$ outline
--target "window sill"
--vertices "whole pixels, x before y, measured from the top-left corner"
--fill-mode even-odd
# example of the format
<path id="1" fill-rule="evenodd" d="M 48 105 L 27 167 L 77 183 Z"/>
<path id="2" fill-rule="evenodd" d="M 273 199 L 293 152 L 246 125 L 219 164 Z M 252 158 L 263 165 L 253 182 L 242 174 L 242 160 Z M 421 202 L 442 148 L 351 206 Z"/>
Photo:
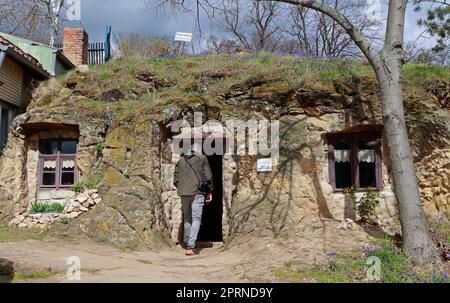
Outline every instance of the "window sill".
<path id="1" fill-rule="evenodd" d="M 71 187 L 43 187 L 38 188 L 38 191 L 53 191 L 57 190 L 72 191 L 73 186 L 69 186 Z"/>
<path id="2" fill-rule="evenodd" d="M 363 188 L 359 189 L 357 189 L 356 188 L 355 193 L 365 193 L 369 191 L 369 189 L 367 188 Z M 344 194 L 344 190 L 342 189 L 334 189 L 333 192 L 336 193 L 340 193 Z M 372 191 L 381 192 L 383 191 L 383 189 L 375 188 L 371 188 Z"/>

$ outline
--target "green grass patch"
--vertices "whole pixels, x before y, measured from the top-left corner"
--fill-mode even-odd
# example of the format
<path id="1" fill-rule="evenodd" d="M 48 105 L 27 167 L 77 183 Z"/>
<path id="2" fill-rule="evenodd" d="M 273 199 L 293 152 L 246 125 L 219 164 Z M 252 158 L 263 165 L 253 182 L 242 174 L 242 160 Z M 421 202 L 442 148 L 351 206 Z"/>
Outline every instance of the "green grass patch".
<path id="1" fill-rule="evenodd" d="M 59 105 L 74 106 L 81 111 L 103 111 L 114 112 L 117 120 L 136 116 L 137 113 L 157 113 L 168 107 L 175 108 L 184 108 L 189 105 L 198 105 L 192 100 L 199 100 L 214 105 L 221 102 L 221 98 L 232 86 L 245 84 L 249 80 L 263 80 L 272 81 L 274 87 L 287 84 L 295 90 L 300 90 L 306 86 L 334 93 L 333 81 L 338 80 L 351 81 L 350 78 L 365 78 L 366 82 L 377 82 L 372 68 L 367 62 L 355 60 L 318 59 L 276 54 L 267 52 L 242 54 L 214 54 L 196 57 L 188 56 L 146 59 L 140 58 L 128 58 L 111 61 L 103 65 L 91 66 L 88 72 L 83 74 L 72 72 L 58 78 L 59 88 L 51 81 L 43 83 L 41 87 L 47 93 L 41 93 L 38 104 L 46 107 Z M 449 68 L 420 64 L 408 64 L 403 67 L 403 78 L 409 94 L 421 96 L 427 90 L 430 84 L 439 79 L 447 79 L 449 75 Z M 123 99 L 113 102 L 101 101 L 102 94 L 112 89 L 117 89 L 124 95 Z M 67 94 L 60 89 L 64 87 Z"/>
<path id="2" fill-rule="evenodd" d="M 443 219 L 444 220 L 434 221 L 430 222 L 430 226 L 438 233 L 447 244 L 448 245 L 450 246 L 450 221 Z"/>
<path id="3" fill-rule="evenodd" d="M 106 81 L 104 80 L 109 80 L 113 78 L 113 77 L 110 73 L 106 72 L 104 74 L 103 72 L 100 76 L 100 79 Z"/>
<path id="4" fill-rule="evenodd" d="M 16 282 L 27 280 L 31 280 L 46 279 L 52 276 L 52 273 L 48 272 L 35 272 L 31 273 L 21 274 L 16 274 L 13 281 L 18 281 Z"/>
<path id="5" fill-rule="evenodd" d="M 47 233 L 45 230 L 39 228 L 25 229 L 12 228 L 5 225 L 0 225 L 0 243 L 13 242 L 27 240 L 42 240 L 46 237 Z"/>
<path id="6" fill-rule="evenodd" d="M 333 258 L 329 260 L 328 264 L 316 265 L 311 268 L 307 268 L 299 261 L 294 260 L 286 262 L 280 267 L 273 270 L 275 277 L 282 282 L 292 282 L 296 283 L 303 282 L 332 283 L 346 283 L 357 282 L 364 276 L 365 262 L 360 258 L 354 258 L 350 255 L 343 254 L 343 255 L 336 254 Z"/>
<path id="7" fill-rule="evenodd" d="M 369 270 L 374 275 L 378 275 L 378 279 L 370 282 L 395 283 L 449 283 L 448 273 L 437 271 L 427 271 L 416 269 L 412 264 L 408 257 L 400 250 L 393 245 L 392 239 L 388 236 L 382 236 L 374 241 L 373 246 L 364 249 L 364 253 L 356 251 L 352 253 L 341 254 L 337 253 L 331 253 L 327 254 L 328 262 L 321 264 L 317 264 L 311 267 L 298 260 L 294 260 L 286 262 L 281 266 L 276 268 L 272 271 L 274 275 L 279 281 L 286 282 L 308 282 L 331 283 L 362 282 L 369 282 L 368 275 Z M 368 265 L 366 262 L 370 259 L 378 261 L 380 272 L 373 271 L 376 267 L 372 264 Z"/>
<path id="8" fill-rule="evenodd" d="M 87 189 L 93 189 L 97 188 L 100 183 L 102 182 L 103 178 L 100 176 L 90 176 L 85 179 L 77 182 L 76 182 L 72 189 L 75 193 L 81 193 L 85 191 Z"/>
<path id="9" fill-rule="evenodd" d="M 61 224 L 64 224 L 65 225 L 69 224 L 69 220 L 66 218 L 61 218 L 60 220 Z"/>
<path id="10" fill-rule="evenodd" d="M 426 80 L 440 79 L 444 81 L 450 77 L 450 69 L 447 67 L 433 65 L 427 64 L 405 64 L 403 67 L 403 77 L 408 80 L 416 81 L 420 84 L 422 80 L 428 79 Z"/>
<path id="11" fill-rule="evenodd" d="M 71 238 L 72 237 L 68 234 L 64 233 L 60 234 L 58 234 L 57 237 L 58 239 L 63 240 L 70 240 Z"/>
<path id="12" fill-rule="evenodd" d="M 282 238 L 280 239 L 287 241 L 285 240 L 289 240 L 289 234 L 287 233 L 283 233 L 285 234 L 282 234 L 280 238 Z"/>
<path id="13" fill-rule="evenodd" d="M 44 204 L 46 203 L 35 203 L 37 204 L 33 204 L 31 209 L 31 213 L 59 213 L 63 212 L 65 206 L 60 203 Z"/>
<path id="14" fill-rule="evenodd" d="M 201 96 L 208 99 L 217 97 L 233 84 L 240 83 L 252 78 L 279 78 L 279 81 L 291 83 L 297 86 L 306 81 L 316 81 L 327 82 L 347 76 L 373 76 L 370 66 L 362 62 L 303 58 L 292 56 L 280 56 L 276 54 L 265 52 L 259 52 L 240 55 L 209 55 L 198 57 L 184 56 L 173 58 L 158 58 L 147 60 L 139 58 L 128 58 L 97 66 L 91 66 L 89 72 L 80 77 L 77 73 L 71 72 L 57 79 L 63 84 L 68 83 L 76 83 L 77 94 L 85 95 L 86 99 L 76 100 L 77 104 L 114 108 L 119 104 L 126 103 L 127 105 L 118 110 L 127 110 L 129 101 L 140 101 L 151 104 L 161 100 L 169 100 L 173 98 L 197 97 Z M 126 96 L 123 100 L 116 102 L 104 102 L 96 100 L 104 92 L 113 88 L 118 89 Z M 151 89 L 152 83 L 140 80 L 139 75 L 143 73 L 154 75 L 156 80 L 168 80 L 173 84 L 166 87 L 158 88 L 156 93 Z M 55 98 L 50 98 L 51 102 L 60 102 Z M 222 74 L 222 76 L 207 76 L 211 74 Z M 53 91 L 59 94 L 59 89 Z M 190 87 L 195 89 L 185 90 Z M 68 97 L 62 99 L 67 101 Z"/>
<path id="15" fill-rule="evenodd" d="M 133 252 L 137 250 L 138 249 L 138 245 L 136 244 L 125 244 L 127 245 L 123 245 L 118 247 L 121 252 Z"/>

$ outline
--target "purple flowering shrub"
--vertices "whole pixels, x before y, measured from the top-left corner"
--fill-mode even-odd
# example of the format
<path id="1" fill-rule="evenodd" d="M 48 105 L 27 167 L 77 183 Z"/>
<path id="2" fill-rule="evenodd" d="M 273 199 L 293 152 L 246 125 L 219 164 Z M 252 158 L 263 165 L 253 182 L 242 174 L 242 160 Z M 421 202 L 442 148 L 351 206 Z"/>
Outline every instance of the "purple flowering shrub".
<path id="1" fill-rule="evenodd" d="M 448 275 L 444 272 L 438 272 L 434 271 L 428 274 L 420 273 L 422 274 L 417 273 L 406 255 L 399 249 L 391 247 L 386 247 L 376 248 L 370 247 L 366 249 L 366 254 L 368 258 L 374 256 L 379 258 L 381 262 L 381 281 L 387 283 L 449 283 Z"/>

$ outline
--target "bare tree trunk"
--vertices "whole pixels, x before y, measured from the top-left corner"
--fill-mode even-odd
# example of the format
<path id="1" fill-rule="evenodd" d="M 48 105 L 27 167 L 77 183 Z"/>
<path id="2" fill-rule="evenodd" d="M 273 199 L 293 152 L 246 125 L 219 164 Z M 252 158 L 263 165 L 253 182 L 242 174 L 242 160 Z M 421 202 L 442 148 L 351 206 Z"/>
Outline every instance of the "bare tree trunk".
<path id="1" fill-rule="evenodd" d="M 404 113 L 401 76 L 403 61 L 403 40 L 406 0 L 390 0 L 389 7 L 388 24 L 385 45 L 381 58 L 382 65 L 377 70 L 377 75 L 381 90 L 383 118 L 387 143 L 396 198 L 398 202 L 399 214 L 402 228 L 403 244 L 403 249 L 405 253 L 418 263 L 422 263 L 438 259 L 436 250 L 430 236 L 426 219 L 422 208 L 411 150 L 406 125 Z"/>
<path id="2" fill-rule="evenodd" d="M 404 111 L 402 100 L 402 87 L 396 69 L 393 64 L 399 63 L 387 59 L 386 64 L 391 67 L 391 71 L 384 71 L 378 75 L 381 87 L 383 115 L 387 145 L 389 149 L 389 155 L 395 194 L 398 204 L 402 233 L 403 251 L 414 260 L 419 263 L 424 263 L 436 259 L 436 250 L 429 234 L 428 227 L 421 203 L 416 176 L 415 168 L 413 163 L 409 141 L 405 122 Z"/>

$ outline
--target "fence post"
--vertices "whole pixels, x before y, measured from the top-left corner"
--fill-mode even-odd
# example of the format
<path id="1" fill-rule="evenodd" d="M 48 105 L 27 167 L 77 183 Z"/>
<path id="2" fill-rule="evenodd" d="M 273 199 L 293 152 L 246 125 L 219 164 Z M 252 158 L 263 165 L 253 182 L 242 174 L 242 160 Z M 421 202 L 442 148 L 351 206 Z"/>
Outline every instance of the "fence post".
<path id="1" fill-rule="evenodd" d="M 112 27 L 107 25 L 105 29 L 105 38 L 104 55 L 104 62 L 106 63 L 110 58 L 110 53 L 111 49 L 110 45 L 111 39 L 111 33 Z"/>

